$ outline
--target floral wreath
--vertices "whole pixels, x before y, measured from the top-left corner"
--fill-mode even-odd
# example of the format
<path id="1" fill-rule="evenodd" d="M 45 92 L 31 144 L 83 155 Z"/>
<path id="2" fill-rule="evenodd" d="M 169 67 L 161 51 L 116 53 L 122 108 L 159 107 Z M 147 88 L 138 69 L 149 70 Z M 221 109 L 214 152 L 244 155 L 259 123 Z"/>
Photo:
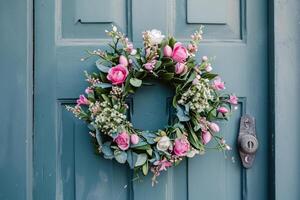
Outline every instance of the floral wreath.
<path id="1" fill-rule="evenodd" d="M 174 37 L 165 37 L 159 30 L 143 31 L 143 48 L 135 48 L 125 35 L 117 30 L 117 27 L 113 26 L 111 31 L 105 31 L 112 38 L 112 42 L 108 44 L 112 50 L 108 51 L 96 50 L 87 52 L 88 56 L 81 59 L 83 61 L 90 57 L 95 56 L 99 58 L 96 62 L 96 66 L 100 70 L 95 73 L 89 74 L 85 71 L 86 81 L 90 84 L 85 90 L 86 95 L 80 95 L 76 107 L 67 106 L 68 111 L 73 112 L 75 116 L 87 123 L 90 130 L 90 134 L 94 137 L 97 150 L 105 159 L 113 159 L 122 164 L 126 163 L 138 174 L 148 175 L 149 168 L 153 173 L 152 184 L 157 183 L 156 179 L 162 171 L 172 166 L 176 166 L 185 157 L 193 157 L 197 154 L 202 155 L 207 150 L 207 145 L 213 138 L 216 142 L 216 150 L 230 150 L 223 137 L 217 135 L 220 130 L 217 121 L 227 120 L 234 106 L 238 104 L 237 96 L 220 93 L 225 89 L 224 83 L 218 75 L 211 72 L 212 68 L 210 61 L 207 56 L 203 56 L 201 62 L 197 63 L 195 59 L 195 54 L 202 37 L 202 27 L 191 36 L 191 40 L 187 46 L 176 41 Z M 160 130 L 154 131 L 137 130 L 127 118 L 128 106 L 125 101 L 127 97 L 134 94 L 136 90 L 144 84 L 145 77 L 168 82 L 175 91 L 172 104 L 176 111 L 176 116 L 172 124 Z"/>

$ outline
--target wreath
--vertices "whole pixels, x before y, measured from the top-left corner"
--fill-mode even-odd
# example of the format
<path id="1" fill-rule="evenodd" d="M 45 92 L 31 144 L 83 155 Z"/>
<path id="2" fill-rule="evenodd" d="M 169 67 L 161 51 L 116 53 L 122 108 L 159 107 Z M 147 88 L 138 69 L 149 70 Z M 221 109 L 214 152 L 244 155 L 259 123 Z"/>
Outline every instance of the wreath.
<path id="1" fill-rule="evenodd" d="M 198 46 L 202 38 L 202 27 L 192 35 L 190 41 L 187 46 L 179 42 L 173 37 L 166 37 L 158 30 L 145 31 L 142 35 L 143 39 L 143 48 L 135 48 L 128 38 L 114 26 L 111 31 L 106 31 L 107 35 L 113 39 L 108 45 L 111 49 L 106 51 L 99 50 L 87 51 L 88 56 L 81 59 L 83 61 L 94 56 L 98 57 L 96 64 L 99 71 L 89 74 L 85 71 L 86 81 L 90 84 L 85 90 L 85 95 L 80 95 L 76 106 L 67 106 L 67 109 L 80 119 L 87 123 L 96 146 L 97 152 L 107 159 L 114 159 L 118 162 L 123 164 L 127 163 L 137 176 L 140 174 L 147 175 L 149 171 L 153 172 L 152 184 L 157 183 L 156 179 L 161 172 L 172 166 L 176 166 L 186 157 L 192 158 L 197 154 L 202 155 L 206 151 L 208 143 L 214 138 L 216 144 L 212 147 L 222 151 L 230 150 L 223 137 L 219 136 L 220 128 L 217 122 L 227 120 L 232 110 L 236 107 L 238 100 L 236 96 L 221 93 L 225 88 L 224 83 L 217 74 L 212 73 L 211 59 L 204 55 L 199 63 L 195 59 Z M 127 118 L 129 107 L 125 100 L 135 93 L 137 89 L 143 86 L 149 78 L 167 82 L 175 90 L 172 102 L 176 115 L 171 125 L 156 131 L 137 130 Z"/>

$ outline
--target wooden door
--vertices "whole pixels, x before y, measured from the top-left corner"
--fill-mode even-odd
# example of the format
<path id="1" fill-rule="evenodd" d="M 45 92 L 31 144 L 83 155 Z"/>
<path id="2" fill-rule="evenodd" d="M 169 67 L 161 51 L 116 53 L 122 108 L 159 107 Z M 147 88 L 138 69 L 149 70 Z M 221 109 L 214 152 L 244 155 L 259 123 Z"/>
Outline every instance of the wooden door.
<path id="1" fill-rule="evenodd" d="M 34 124 L 35 128 L 34 149 L 34 199 L 81 200 L 139 200 L 162 199 L 171 200 L 226 199 L 230 200 L 249 199 L 261 200 L 268 199 L 268 160 L 267 153 L 270 134 L 268 130 L 268 63 L 267 34 L 267 1 L 255 0 L 248 1 L 243 0 L 116 0 L 35 0 L 35 77 Z M 154 28 L 159 29 L 167 35 L 173 35 L 183 42 L 187 41 L 190 34 L 202 24 L 205 25 L 203 42 L 199 50 L 199 59 L 201 55 L 216 56 L 213 68 L 226 80 L 228 92 L 235 92 L 240 98 L 239 108 L 227 125 L 222 128 L 223 133 L 233 148 L 232 152 L 225 157 L 221 152 L 208 151 L 205 155 L 185 161 L 179 166 L 162 175 L 157 186 L 151 187 L 150 177 L 144 178 L 143 182 L 132 182 L 131 172 L 128 168 L 94 154 L 86 126 L 65 110 L 65 105 L 72 104 L 85 87 L 83 74 L 83 70 L 94 71 L 95 67 L 92 60 L 84 63 L 79 61 L 86 49 L 99 49 L 109 40 L 105 35 L 104 29 L 110 29 L 111 24 L 115 24 L 132 39 L 135 45 L 141 45 L 140 33 L 145 30 Z M 170 113 L 166 112 L 169 98 L 172 94 L 170 89 L 156 86 L 139 90 L 133 99 L 133 112 L 132 121 L 135 126 L 146 129 L 156 129 L 165 125 Z M 255 117 L 260 146 L 253 168 L 244 170 L 239 159 L 236 143 L 240 117 L 247 112 Z"/>

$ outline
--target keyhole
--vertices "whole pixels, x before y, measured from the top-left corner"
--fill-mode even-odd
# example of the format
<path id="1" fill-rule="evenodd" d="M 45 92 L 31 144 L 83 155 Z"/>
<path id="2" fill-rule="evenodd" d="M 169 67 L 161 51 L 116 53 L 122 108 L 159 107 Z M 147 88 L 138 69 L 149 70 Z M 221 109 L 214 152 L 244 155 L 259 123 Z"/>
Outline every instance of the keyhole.
<path id="1" fill-rule="evenodd" d="M 255 146 L 254 145 L 253 141 L 248 141 L 247 143 L 247 147 L 250 149 L 251 149 Z"/>

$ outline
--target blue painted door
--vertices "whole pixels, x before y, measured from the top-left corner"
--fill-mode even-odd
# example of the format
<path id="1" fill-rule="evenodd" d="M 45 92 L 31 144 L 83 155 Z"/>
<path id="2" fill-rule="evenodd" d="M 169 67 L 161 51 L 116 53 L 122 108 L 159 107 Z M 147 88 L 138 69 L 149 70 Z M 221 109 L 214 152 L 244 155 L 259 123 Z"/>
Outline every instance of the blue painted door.
<path id="1" fill-rule="evenodd" d="M 35 124 L 34 151 L 34 199 L 83 200 L 140 200 L 161 199 L 172 200 L 224 199 L 231 200 L 252 199 L 259 200 L 268 199 L 268 161 L 267 152 L 270 133 L 268 129 L 268 79 L 267 18 L 267 2 L 259 0 L 151 0 L 73 0 L 35 0 Z M 162 30 L 166 35 L 173 34 L 183 42 L 187 41 L 190 34 L 202 24 L 205 24 L 205 38 L 199 50 L 199 55 L 216 56 L 213 68 L 218 71 L 227 83 L 228 92 L 235 92 L 240 98 L 239 108 L 227 125 L 222 127 L 223 133 L 233 148 L 232 152 L 225 156 L 220 152 L 209 151 L 203 156 L 184 161 L 181 165 L 162 174 L 156 187 L 151 187 L 150 177 L 144 178 L 142 182 L 132 182 L 132 174 L 128 168 L 94 154 L 86 126 L 65 110 L 64 105 L 72 104 L 85 87 L 83 74 L 84 70 L 92 71 L 96 69 L 92 60 L 83 63 L 79 60 L 84 54 L 84 50 L 101 48 L 107 41 L 104 30 L 110 28 L 114 23 L 133 40 L 136 45 L 141 45 L 140 33 L 144 30 L 154 28 Z M 173 93 L 170 89 L 158 84 L 140 89 L 134 97 L 131 104 L 133 112 L 132 121 L 135 126 L 144 129 L 156 129 L 167 124 L 169 116 L 168 102 Z M 260 147 L 253 168 L 246 171 L 242 167 L 237 151 L 236 144 L 239 123 L 239 119 L 246 111 L 256 117 L 258 137 L 260 141 Z"/>

